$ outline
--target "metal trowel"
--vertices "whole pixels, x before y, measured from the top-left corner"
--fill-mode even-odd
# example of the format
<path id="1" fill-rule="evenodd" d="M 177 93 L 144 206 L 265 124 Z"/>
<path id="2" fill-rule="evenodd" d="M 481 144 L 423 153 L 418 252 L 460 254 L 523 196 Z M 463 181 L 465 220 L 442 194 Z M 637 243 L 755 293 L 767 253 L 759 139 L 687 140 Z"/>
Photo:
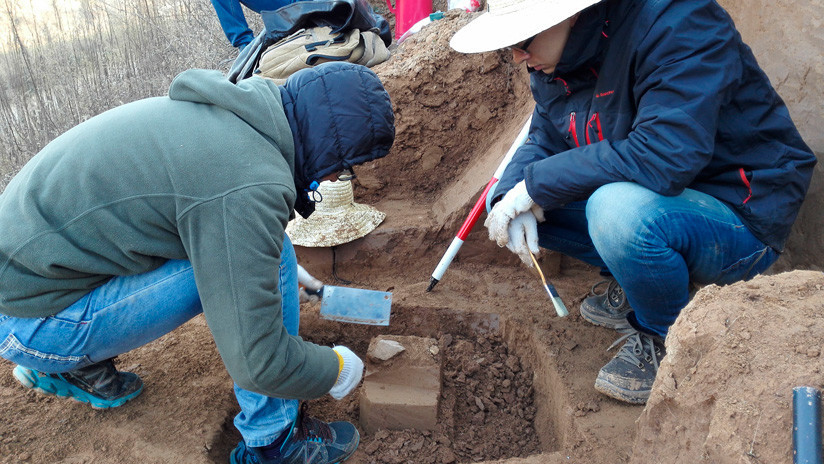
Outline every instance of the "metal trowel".
<path id="1" fill-rule="evenodd" d="M 343 322 L 361 324 L 388 326 L 389 324 L 392 296 L 391 292 L 386 292 L 355 288 L 325 285 L 319 290 L 311 293 L 318 295 L 321 299 L 320 316 L 325 319 Z"/>

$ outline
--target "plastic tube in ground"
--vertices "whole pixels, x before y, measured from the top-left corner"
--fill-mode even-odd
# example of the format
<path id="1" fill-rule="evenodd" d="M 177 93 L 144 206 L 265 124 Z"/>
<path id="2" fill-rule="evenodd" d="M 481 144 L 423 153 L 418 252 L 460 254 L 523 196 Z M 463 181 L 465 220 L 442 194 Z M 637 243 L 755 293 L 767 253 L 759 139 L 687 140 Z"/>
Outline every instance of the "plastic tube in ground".
<path id="1" fill-rule="evenodd" d="M 794 464 L 822 464 L 821 413 L 821 397 L 820 392 L 817 388 L 802 386 L 793 388 L 793 444 Z"/>

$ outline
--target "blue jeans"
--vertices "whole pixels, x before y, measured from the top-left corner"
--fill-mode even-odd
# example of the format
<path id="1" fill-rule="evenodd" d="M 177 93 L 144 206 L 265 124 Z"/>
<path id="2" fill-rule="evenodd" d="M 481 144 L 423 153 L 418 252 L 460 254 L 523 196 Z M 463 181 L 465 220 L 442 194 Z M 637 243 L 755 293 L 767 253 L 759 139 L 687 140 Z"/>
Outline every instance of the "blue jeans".
<path id="1" fill-rule="evenodd" d="M 170 260 L 158 269 L 139 275 L 113 278 L 56 315 L 44 318 L 17 318 L 0 315 L 0 356 L 25 367 L 48 373 L 66 372 L 108 359 L 148 343 L 166 334 L 202 312 L 191 263 L 184 260 Z M 235 385 L 234 389 L 241 411 L 233 420 L 248 446 L 264 446 L 274 441 L 297 417 L 298 401 L 268 397 L 242 389 Z M 284 235 L 284 244 L 279 272 L 279 288 L 282 295 L 283 323 L 291 335 L 298 335 L 299 307 L 296 257 L 290 240 Z"/>
<path id="2" fill-rule="evenodd" d="M 254 35 L 248 25 L 241 5 L 245 6 L 256 13 L 263 11 L 273 11 L 299 0 L 211 0 L 213 6 L 225 35 L 233 47 L 243 48 L 254 39 Z"/>
<path id="3" fill-rule="evenodd" d="M 594 192 L 587 201 L 575 202 L 546 214 L 546 221 L 538 225 L 539 241 L 541 246 L 576 258 L 601 268 L 603 273 L 611 273 L 622 287 L 634 312 L 629 318 L 631 323 L 642 331 L 665 337 L 669 328 L 689 301 L 690 283 L 723 285 L 749 279 L 766 270 L 778 257 L 778 253 L 757 239 L 727 205 L 709 195 L 688 189 L 678 196 L 670 197 L 657 194 L 635 183 L 622 182 L 605 185 Z"/>

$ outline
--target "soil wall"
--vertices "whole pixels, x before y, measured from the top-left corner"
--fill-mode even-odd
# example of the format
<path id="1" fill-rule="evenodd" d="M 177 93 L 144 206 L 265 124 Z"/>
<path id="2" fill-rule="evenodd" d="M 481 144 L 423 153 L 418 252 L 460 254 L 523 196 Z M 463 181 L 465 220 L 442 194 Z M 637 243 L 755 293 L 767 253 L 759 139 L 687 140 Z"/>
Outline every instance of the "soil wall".
<path id="1" fill-rule="evenodd" d="M 824 330 L 824 276 L 821 272 L 793 271 L 773 276 L 759 276 L 752 280 L 722 287 L 712 285 L 702 289 L 684 310 L 670 330 L 666 341 L 667 355 L 662 362 L 649 400 L 637 423 L 632 464 L 661 462 L 678 463 L 793 463 L 793 388 L 799 386 L 821 388 L 824 357 L 821 353 L 821 334 Z"/>
<path id="2" fill-rule="evenodd" d="M 719 0 L 720 4 L 731 14 L 745 42 L 752 48 L 757 59 L 788 106 L 792 117 L 805 140 L 821 161 L 824 156 L 824 89 L 824 13 L 821 0 L 749 0 L 745 1 Z M 824 215 L 821 208 L 824 200 L 824 163 L 819 162 L 808 196 L 787 246 L 786 253 L 775 267 L 775 271 L 796 268 L 824 269 L 824 235 L 819 231 L 824 230 Z"/>

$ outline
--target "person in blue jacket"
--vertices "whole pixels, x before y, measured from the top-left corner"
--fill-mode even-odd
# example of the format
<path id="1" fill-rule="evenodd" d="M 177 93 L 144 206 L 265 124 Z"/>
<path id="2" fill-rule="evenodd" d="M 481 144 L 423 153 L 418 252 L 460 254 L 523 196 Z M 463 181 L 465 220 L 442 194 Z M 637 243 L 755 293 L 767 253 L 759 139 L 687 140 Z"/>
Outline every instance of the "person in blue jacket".
<path id="1" fill-rule="evenodd" d="M 254 35 L 247 22 L 242 7 L 242 5 L 257 13 L 264 11 L 273 11 L 299 0 L 211 0 L 219 21 L 226 37 L 231 45 L 241 50 L 254 39 Z"/>
<path id="2" fill-rule="evenodd" d="M 584 299 L 580 312 L 588 322 L 625 332 L 618 342 L 625 342 L 615 357 L 599 371 L 594 388 L 607 395 L 631 403 L 645 403 L 665 351 L 664 338 L 696 285 L 727 284 L 748 279 L 766 270 L 779 256 L 807 191 L 816 159 L 795 128 L 787 109 L 725 11 L 713 0 L 616 0 L 518 1 L 488 0 L 488 11 L 458 31 L 450 42 L 456 51 L 470 53 L 509 48 L 516 63 L 527 63 L 535 105 L 527 143 L 520 147 L 496 187 L 486 223 L 491 239 L 515 252 L 528 266 L 541 245 L 600 267 L 608 282 L 606 292 Z"/>

